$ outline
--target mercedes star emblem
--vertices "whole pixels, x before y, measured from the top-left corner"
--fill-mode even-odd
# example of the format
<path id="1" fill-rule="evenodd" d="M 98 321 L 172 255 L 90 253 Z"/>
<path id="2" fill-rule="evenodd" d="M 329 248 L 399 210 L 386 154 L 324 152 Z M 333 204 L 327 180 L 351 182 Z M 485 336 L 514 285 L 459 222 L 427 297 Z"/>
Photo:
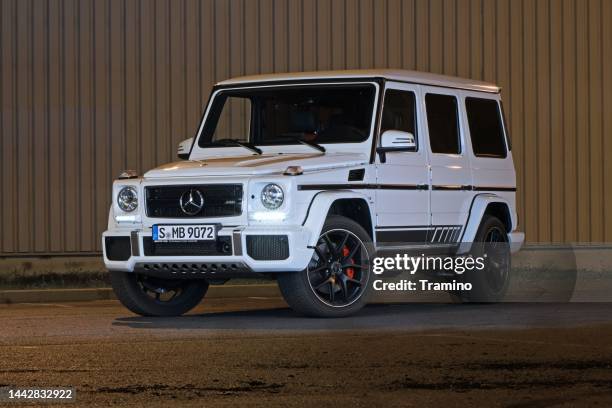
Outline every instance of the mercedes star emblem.
<path id="1" fill-rule="evenodd" d="M 203 195 L 199 190 L 195 189 L 190 189 L 182 194 L 180 198 L 180 206 L 183 212 L 187 215 L 193 216 L 199 213 L 202 209 L 204 205 L 204 199 Z"/>

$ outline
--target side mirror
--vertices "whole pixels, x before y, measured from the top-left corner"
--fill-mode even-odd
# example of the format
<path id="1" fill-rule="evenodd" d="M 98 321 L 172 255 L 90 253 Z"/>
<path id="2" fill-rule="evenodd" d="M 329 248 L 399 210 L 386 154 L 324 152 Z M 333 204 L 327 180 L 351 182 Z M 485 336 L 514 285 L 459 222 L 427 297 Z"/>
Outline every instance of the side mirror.
<path id="1" fill-rule="evenodd" d="M 416 151 L 417 149 L 415 137 L 412 133 L 396 130 L 388 130 L 382 133 L 380 141 L 380 146 L 376 149 L 381 159 L 382 163 L 386 162 L 386 153 L 396 151 Z"/>
<path id="2" fill-rule="evenodd" d="M 410 149 L 415 150 L 416 148 L 415 136 L 411 133 L 397 130 L 386 130 L 381 136 L 381 140 L 380 147 L 388 149 L 397 149 L 408 150 Z"/>
<path id="3" fill-rule="evenodd" d="M 188 139 L 187 139 L 180 142 L 177 149 L 177 155 L 179 159 L 186 160 L 190 157 L 189 156 L 193 142 L 193 137 Z"/>

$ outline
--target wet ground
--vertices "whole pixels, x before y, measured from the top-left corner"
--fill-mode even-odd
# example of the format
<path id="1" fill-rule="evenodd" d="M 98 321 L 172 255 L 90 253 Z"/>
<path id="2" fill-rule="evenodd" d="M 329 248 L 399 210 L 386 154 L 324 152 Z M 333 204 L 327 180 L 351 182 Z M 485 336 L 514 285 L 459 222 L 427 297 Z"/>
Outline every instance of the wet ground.
<path id="1" fill-rule="evenodd" d="M 462 305 L 436 304 L 371 305 L 355 317 L 340 320 L 308 319 L 294 315 L 279 298 L 207 299 L 193 314 L 180 318 L 145 318 L 133 316 L 114 301 L 55 304 L 17 304 L 0 306 L 0 386 L 73 386 L 77 391 L 77 405 L 90 406 L 126 405 L 141 406 L 265 406 L 498 406 L 507 407 L 612 406 L 612 303 Z"/>

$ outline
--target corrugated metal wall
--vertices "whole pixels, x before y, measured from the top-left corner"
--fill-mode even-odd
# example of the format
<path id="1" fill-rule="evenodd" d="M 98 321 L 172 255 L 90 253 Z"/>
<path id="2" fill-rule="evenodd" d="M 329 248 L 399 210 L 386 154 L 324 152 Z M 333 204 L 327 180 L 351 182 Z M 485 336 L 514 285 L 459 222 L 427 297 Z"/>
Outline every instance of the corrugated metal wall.
<path id="1" fill-rule="evenodd" d="M 213 82 L 241 74 L 325 69 L 399 67 L 494 81 L 503 87 L 518 173 L 520 220 L 530 242 L 599 242 L 612 240 L 612 0 L 386 0 L 235 0 L 231 1 L 101 0 L 0 0 L 0 147 L 1 167 L 0 254 L 98 252 L 100 234 L 106 227 L 111 181 L 123 167 L 143 170 L 173 159 L 177 142 L 193 135 Z"/>

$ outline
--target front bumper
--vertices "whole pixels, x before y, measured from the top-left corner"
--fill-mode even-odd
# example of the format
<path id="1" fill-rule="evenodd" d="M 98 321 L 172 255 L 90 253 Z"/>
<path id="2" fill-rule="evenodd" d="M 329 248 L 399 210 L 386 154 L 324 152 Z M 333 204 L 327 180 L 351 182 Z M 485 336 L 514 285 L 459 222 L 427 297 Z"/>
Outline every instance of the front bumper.
<path id="1" fill-rule="evenodd" d="M 302 226 L 286 227 L 246 226 L 244 227 L 223 227 L 218 230 L 218 239 L 231 244 L 229 250 L 226 246 L 224 253 L 211 253 L 204 255 L 196 254 L 182 255 L 170 253 L 164 254 L 151 254 L 151 230 L 110 230 L 103 233 L 102 242 L 104 261 L 107 269 L 115 271 L 136 272 L 155 274 L 163 274 L 180 277 L 188 275 L 223 276 L 243 276 L 256 273 L 277 272 L 292 272 L 304 270 L 313 256 L 313 249 L 308 247 L 311 232 Z M 130 249 L 119 261 L 114 254 L 108 254 L 107 238 L 118 238 L 122 236 L 124 245 L 129 242 Z M 273 247 L 277 241 L 287 246 L 288 254 Z M 265 252 L 281 254 L 280 258 L 276 256 L 272 259 L 266 259 Z M 261 241 L 254 243 L 255 238 Z"/>
<path id="2" fill-rule="evenodd" d="M 524 243 L 525 235 L 523 232 L 514 231 L 508 234 L 508 235 L 510 246 L 510 251 L 511 253 L 515 253 L 519 251 Z"/>

